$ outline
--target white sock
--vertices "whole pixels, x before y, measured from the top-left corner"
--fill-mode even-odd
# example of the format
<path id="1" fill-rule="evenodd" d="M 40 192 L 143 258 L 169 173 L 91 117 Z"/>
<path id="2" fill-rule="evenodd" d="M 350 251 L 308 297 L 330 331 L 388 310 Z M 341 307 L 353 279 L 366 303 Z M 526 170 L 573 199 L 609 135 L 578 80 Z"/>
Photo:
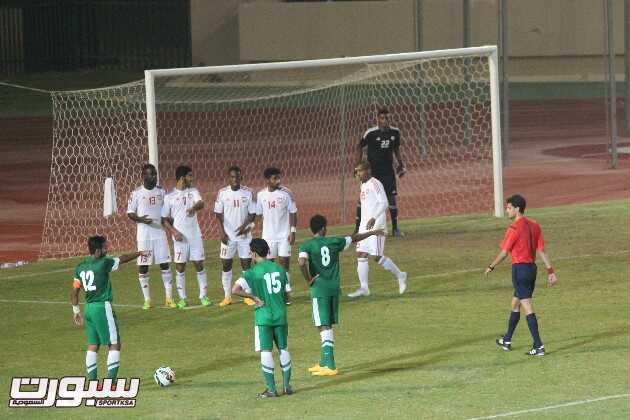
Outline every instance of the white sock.
<path id="1" fill-rule="evenodd" d="M 139 274 L 139 281 L 142 292 L 145 300 L 151 299 L 150 298 L 149 279 L 149 275 L 148 273 L 146 274 Z"/>
<path id="2" fill-rule="evenodd" d="M 282 368 L 283 372 L 291 368 L 291 358 L 288 349 L 282 349 L 279 351 L 280 355 L 280 361 Z"/>
<path id="3" fill-rule="evenodd" d="M 97 353 L 93 351 L 88 350 L 86 353 L 86 359 L 85 364 L 86 362 L 86 368 L 88 373 L 92 371 L 97 368 Z"/>
<path id="4" fill-rule="evenodd" d="M 290 282 L 290 274 L 287 270 L 286 275 L 287 281 L 286 288 L 286 292 L 290 293 L 292 290 Z"/>
<path id="5" fill-rule="evenodd" d="M 120 351 L 118 350 L 109 350 L 107 359 L 107 363 L 108 371 L 112 369 L 113 368 L 118 367 L 120 363 Z"/>
<path id="6" fill-rule="evenodd" d="M 368 283 L 369 263 L 367 258 L 358 258 L 357 263 L 357 270 L 361 288 L 369 291 Z"/>
<path id="7" fill-rule="evenodd" d="M 262 351 L 260 352 L 261 358 L 261 364 L 264 366 L 269 368 L 273 370 L 274 368 L 274 360 L 271 351 Z"/>
<path id="8" fill-rule="evenodd" d="M 197 279 L 199 287 L 199 298 L 202 299 L 202 298 L 207 296 L 207 278 L 205 270 L 204 270 L 197 272 Z"/>
<path id="9" fill-rule="evenodd" d="M 392 273 L 397 279 L 401 276 L 402 272 L 389 257 L 383 256 L 382 256 L 378 263 L 386 270 Z"/>
<path id="10" fill-rule="evenodd" d="M 176 285 L 178 294 L 180 299 L 186 299 L 187 297 L 186 292 L 186 288 L 185 284 L 186 280 L 185 276 L 185 272 L 181 272 L 176 271 Z"/>
<path id="11" fill-rule="evenodd" d="M 224 293 L 225 298 L 231 298 L 232 276 L 232 271 L 227 271 L 229 272 L 222 272 L 222 282 Z"/>
<path id="12" fill-rule="evenodd" d="M 172 299 L 172 273 L 170 269 L 166 269 L 168 270 L 161 270 L 161 275 L 164 286 L 165 292 L 165 297 L 168 299 Z"/>
<path id="13" fill-rule="evenodd" d="M 320 331 L 320 333 L 321 341 L 323 342 L 327 340 L 333 342 L 334 342 L 333 334 L 333 330 L 331 329 L 326 329 L 328 330 L 324 330 Z"/>

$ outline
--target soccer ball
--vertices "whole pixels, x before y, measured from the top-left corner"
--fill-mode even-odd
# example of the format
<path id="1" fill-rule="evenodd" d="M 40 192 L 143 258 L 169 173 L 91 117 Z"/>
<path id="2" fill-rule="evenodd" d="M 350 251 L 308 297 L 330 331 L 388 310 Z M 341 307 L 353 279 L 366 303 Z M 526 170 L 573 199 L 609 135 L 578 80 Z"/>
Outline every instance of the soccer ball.
<path id="1" fill-rule="evenodd" d="M 175 382 L 175 372 L 169 367 L 162 366 L 157 369 L 154 374 L 154 379 L 157 384 L 162 387 L 168 386 Z"/>

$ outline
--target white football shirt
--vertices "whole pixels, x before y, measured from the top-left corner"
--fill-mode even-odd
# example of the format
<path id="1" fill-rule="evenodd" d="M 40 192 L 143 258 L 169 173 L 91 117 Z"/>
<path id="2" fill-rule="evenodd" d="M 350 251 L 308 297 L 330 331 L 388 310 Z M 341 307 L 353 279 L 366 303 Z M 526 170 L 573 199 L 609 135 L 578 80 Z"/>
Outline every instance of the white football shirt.
<path id="1" fill-rule="evenodd" d="M 388 202 L 383 185 L 380 181 L 373 177 L 361 185 L 360 199 L 361 205 L 361 219 L 359 232 L 363 233 L 367 231 L 366 227 L 367 223 L 371 218 L 375 218 L 375 223 L 373 229 L 382 229 L 386 230 L 386 210 L 388 206 Z"/>
<path id="2" fill-rule="evenodd" d="M 285 187 L 281 187 L 273 191 L 269 191 L 267 187 L 258 192 L 256 202 L 256 214 L 263 217 L 263 224 L 262 239 L 277 241 L 287 239 L 290 232 L 290 224 L 289 213 L 297 213 L 297 207 L 290 190 Z"/>
<path id="3" fill-rule="evenodd" d="M 152 220 L 152 224 L 137 223 L 137 241 L 148 241 L 158 239 L 166 239 L 166 234 L 161 224 L 161 214 L 166 192 L 162 187 L 157 186 L 150 190 L 147 189 L 142 185 L 132 192 L 128 201 L 127 213 L 135 213 L 138 217 L 147 216 Z"/>
<path id="4" fill-rule="evenodd" d="M 192 216 L 188 216 L 187 210 L 191 208 L 197 203 L 202 200 L 200 193 L 196 188 L 189 188 L 182 190 L 175 188 L 167 194 L 164 201 L 164 205 L 162 209 L 162 217 L 172 217 L 174 220 L 173 226 L 183 235 L 188 242 L 201 239 L 202 236 L 197 217 L 197 212 Z"/>
<path id="5" fill-rule="evenodd" d="M 223 214 L 224 224 L 224 229 L 230 240 L 251 240 L 251 230 L 247 235 L 237 236 L 236 232 L 241 225 L 247 220 L 249 214 L 253 214 L 256 212 L 255 203 L 252 190 L 247 187 L 243 186 L 239 189 L 235 191 L 229 186 L 222 189 L 218 192 L 214 207 L 214 212 L 218 214 Z"/>

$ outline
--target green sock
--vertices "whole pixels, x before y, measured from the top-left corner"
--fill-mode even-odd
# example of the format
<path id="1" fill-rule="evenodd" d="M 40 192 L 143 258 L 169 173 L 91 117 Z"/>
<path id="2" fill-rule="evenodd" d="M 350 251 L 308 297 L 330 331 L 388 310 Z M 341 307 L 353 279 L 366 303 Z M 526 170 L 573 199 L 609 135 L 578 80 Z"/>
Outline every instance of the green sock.
<path id="1" fill-rule="evenodd" d="M 262 368 L 263 374 L 267 388 L 267 390 L 274 392 L 276 391 L 274 372 L 273 368 L 268 367 L 262 364 Z"/>
<path id="2" fill-rule="evenodd" d="M 89 380 L 96 380 L 97 378 L 97 370 L 96 363 L 91 371 L 89 366 L 87 371 Z"/>
<path id="3" fill-rule="evenodd" d="M 336 369 L 336 366 L 334 358 L 334 342 L 329 340 L 325 340 L 322 344 L 322 350 L 324 363 L 319 362 L 321 366 L 325 366 L 333 370 Z"/>
<path id="4" fill-rule="evenodd" d="M 120 363 L 120 351 L 116 350 L 110 350 L 108 354 L 107 363 L 108 373 L 107 377 L 112 379 L 114 381 L 116 380 Z"/>
<path id="5" fill-rule="evenodd" d="M 291 368 L 291 360 L 289 352 L 284 349 L 280 351 L 280 363 L 282 372 L 283 384 L 284 389 L 290 388 Z"/>

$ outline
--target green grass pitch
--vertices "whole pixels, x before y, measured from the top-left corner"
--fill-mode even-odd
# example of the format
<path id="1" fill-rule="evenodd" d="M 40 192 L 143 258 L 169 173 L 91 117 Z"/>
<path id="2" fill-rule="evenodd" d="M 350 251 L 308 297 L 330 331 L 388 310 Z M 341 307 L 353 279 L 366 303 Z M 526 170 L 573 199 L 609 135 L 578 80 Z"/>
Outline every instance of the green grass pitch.
<path id="1" fill-rule="evenodd" d="M 289 309 L 289 347 L 293 361 L 293 396 L 261 401 L 254 396 L 264 388 L 258 355 L 253 351 L 253 316 L 251 308 L 238 304 L 221 310 L 216 305 L 222 296 L 216 242 L 207 242 L 207 268 L 213 308 L 140 310 L 142 300 L 133 262 L 112 276 L 115 304 L 132 305 L 116 307 L 123 344 L 119 376 L 142 378 L 136 409 L 8 409 L 11 376 L 63 376 L 84 374 L 85 331 L 73 326 L 69 300 L 72 272 L 77 260 L 49 261 L 0 272 L 0 322 L 2 341 L 0 366 L 1 418 L 198 418 L 219 419 L 242 418 L 406 418 L 465 419 L 556 406 L 560 407 L 523 414 L 516 418 L 630 418 L 630 395 L 572 406 L 567 403 L 630 394 L 629 266 L 630 252 L 630 200 L 605 203 L 531 210 L 526 213 L 542 224 L 548 250 L 560 279 L 556 288 L 546 288 L 540 275 L 534 302 L 548 356 L 530 359 L 524 355 L 532 341 L 523 318 L 513 339 L 514 352 L 504 354 L 493 342 L 506 326 L 511 290 L 509 263 L 504 263 L 487 280 L 481 273 L 495 255 L 508 221 L 487 216 L 452 217 L 403 222 L 407 238 L 387 240 L 386 253 L 410 275 L 408 293 L 399 297 L 395 280 L 371 262 L 370 276 L 372 296 L 358 301 L 341 300 L 341 324 L 335 328 L 335 355 L 342 375 L 329 378 L 312 378 L 306 370 L 319 358 L 319 335 L 313 326 L 305 287 L 293 258 L 294 303 Z M 345 294 L 358 285 L 353 250 L 346 251 L 343 261 L 342 283 Z M 177 384 L 161 389 L 152 380 L 152 372 L 161 365 L 169 365 L 177 372 Z M 163 286 L 153 267 L 151 285 L 154 303 L 162 304 Z M 186 284 L 192 305 L 198 305 L 196 280 L 191 271 Z M 105 349 L 100 350 L 99 373 L 105 372 Z M 335 228 L 331 234 L 347 233 L 350 228 Z M 299 240 L 307 239 L 307 232 L 299 232 Z M 276 352 L 276 382 L 280 381 Z"/>

